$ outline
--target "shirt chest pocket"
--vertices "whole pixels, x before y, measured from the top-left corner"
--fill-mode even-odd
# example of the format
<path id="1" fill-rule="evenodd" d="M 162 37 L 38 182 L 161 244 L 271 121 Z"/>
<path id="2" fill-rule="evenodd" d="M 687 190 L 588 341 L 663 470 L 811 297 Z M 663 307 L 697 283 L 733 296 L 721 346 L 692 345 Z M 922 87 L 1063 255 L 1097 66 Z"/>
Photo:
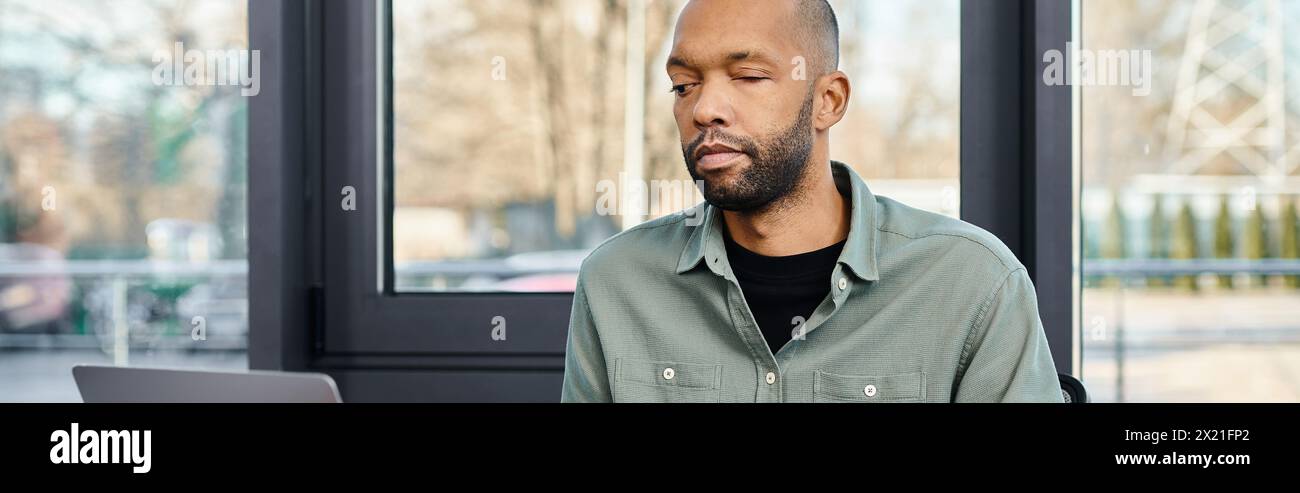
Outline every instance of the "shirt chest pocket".
<path id="1" fill-rule="evenodd" d="M 831 373 L 818 370 L 815 375 L 813 387 L 814 402 L 823 403 L 881 403 L 904 402 L 923 402 L 925 398 L 925 374 L 921 372 L 887 375 L 847 375 Z"/>
<path id="2" fill-rule="evenodd" d="M 722 365 L 710 364 L 655 361 L 621 358 L 616 358 L 615 364 L 614 402 L 719 402 L 721 393 Z"/>

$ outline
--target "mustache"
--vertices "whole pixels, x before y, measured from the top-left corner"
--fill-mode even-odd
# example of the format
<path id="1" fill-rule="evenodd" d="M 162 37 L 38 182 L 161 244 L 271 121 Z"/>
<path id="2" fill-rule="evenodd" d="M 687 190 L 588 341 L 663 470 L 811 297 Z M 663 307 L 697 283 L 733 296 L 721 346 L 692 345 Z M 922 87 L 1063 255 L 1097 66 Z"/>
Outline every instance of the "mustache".
<path id="1" fill-rule="evenodd" d="M 683 147 L 683 154 L 689 162 L 694 163 L 695 161 L 694 157 L 697 150 L 706 140 L 713 140 L 732 147 L 750 156 L 757 156 L 757 148 L 753 140 L 743 137 L 731 135 L 716 129 L 710 129 L 701 133 L 687 145 Z"/>

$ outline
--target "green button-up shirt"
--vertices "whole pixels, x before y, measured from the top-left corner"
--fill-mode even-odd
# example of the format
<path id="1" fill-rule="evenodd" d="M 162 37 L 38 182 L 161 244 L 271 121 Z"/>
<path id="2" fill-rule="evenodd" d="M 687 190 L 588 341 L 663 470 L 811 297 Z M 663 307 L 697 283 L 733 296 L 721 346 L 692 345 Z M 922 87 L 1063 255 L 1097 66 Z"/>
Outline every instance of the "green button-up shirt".
<path id="1" fill-rule="evenodd" d="M 725 253 L 722 212 L 706 204 L 634 227 L 604 242 L 583 261 L 572 309 L 561 401 L 568 402 L 825 402 L 830 403 L 1063 401 L 1059 382 L 1038 313 L 1035 292 L 1024 267 L 995 236 L 969 223 L 912 208 L 871 192 L 861 178 L 843 163 L 831 162 L 836 186 L 852 203 L 850 232 L 828 284 L 831 292 L 801 326 L 791 325 L 793 339 L 773 355 L 754 319 Z"/>

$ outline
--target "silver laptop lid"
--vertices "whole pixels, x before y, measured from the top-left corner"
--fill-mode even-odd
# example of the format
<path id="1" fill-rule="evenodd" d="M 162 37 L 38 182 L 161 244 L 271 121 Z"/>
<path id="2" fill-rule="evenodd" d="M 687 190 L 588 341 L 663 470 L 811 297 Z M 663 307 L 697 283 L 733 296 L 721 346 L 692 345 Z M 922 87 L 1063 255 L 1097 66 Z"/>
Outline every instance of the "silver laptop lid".
<path id="1" fill-rule="evenodd" d="M 89 403 L 338 403 L 343 401 L 331 376 L 318 373 L 298 373 L 266 371 L 226 372 L 171 369 L 77 365 L 72 372 L 84 402 Z"/>

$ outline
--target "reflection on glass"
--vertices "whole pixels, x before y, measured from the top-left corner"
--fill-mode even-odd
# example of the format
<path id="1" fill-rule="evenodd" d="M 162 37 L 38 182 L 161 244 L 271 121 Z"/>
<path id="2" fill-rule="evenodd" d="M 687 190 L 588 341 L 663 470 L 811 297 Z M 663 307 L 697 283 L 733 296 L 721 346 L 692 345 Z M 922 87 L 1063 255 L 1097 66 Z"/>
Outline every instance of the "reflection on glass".
<path id="1" fill-rule="evenodd" d="M 154 77 L 160 61 L 169 62 L 177 42 L 189 50 L 246 50 L 246 2 L 231 0 L 126 0 L 106 3 L 92 0 L 0 0 L 0 401 L 74 401 L 80 399 L 68 372 L 77 363 L 245 368 L 247 338 L 245 198 L 247 101 L 235 85 L 171 85 Z"/>
<path id="2" fill-rule="evenodd" d="M 577 0 L 561 2 L 520 2 L 513 0 L 395 1 L 393 7 L 394 142 L 395 194 L 391 243 L 398 291 L 572 291 L 579 264 L 592 247 L 631 224 L 678 211 L 702 201 L 684 168 L 664 67 L 680 0 Z M 842 31 L 842 67 L 855 83 L 850 113 L 832 134 L 832 157 L 850 164 L 868 180 L 874 192 L 923 208 L 955 216 L 958 212 L 959 0 L 884 2 L 834 1 Z M 649 197 L 633 210 L 601 207 L 601 201 L 635 189 L 641 184 Z M 636 36 L 642 17 L 630 13 L 643 7 L 644 36 Z M 645 65 L 628 71 L 629 59 Z"/>
<path id="3" fill-rule="evenodd" d="M 1300 47 L 1293 33 L 1300 29 L 1300 3 L 1279 0 L 1137 2 L 1125 0 L 1081 1 L 1083 59 L 1091 59 L 1093 84 L 1082 83 L 1081 171 L 1082 175 L 1083 269 L 1082 309 L 1083 379 L 1096 401 L 1300 401 L 1300 264 L 1297 236 L 1297 201 L 1300 191 Z"/>

